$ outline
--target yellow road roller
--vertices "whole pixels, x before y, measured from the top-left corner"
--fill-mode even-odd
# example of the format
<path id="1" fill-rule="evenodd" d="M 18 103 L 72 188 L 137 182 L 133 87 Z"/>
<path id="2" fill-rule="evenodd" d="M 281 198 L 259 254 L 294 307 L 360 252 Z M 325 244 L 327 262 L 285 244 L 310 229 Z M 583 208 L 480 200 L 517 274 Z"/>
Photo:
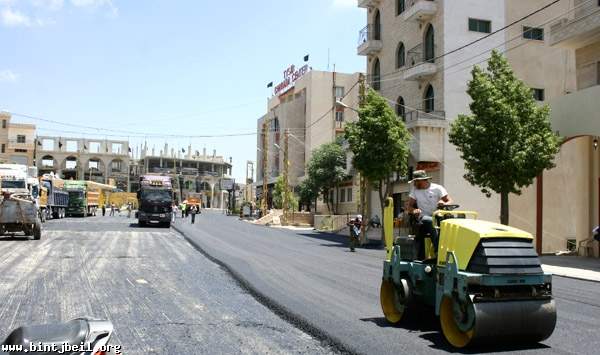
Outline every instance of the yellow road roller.
<path id="1" fill-rule="evenodd" d="M 381 306 L 387 321 L 394 324 L 399 323 L 405 314 L 415 307 L 415 302 L 430 306 L 438 317 L 444 337 L 453 347 L 462 348 L 475 344 L 527 342 L 539 342 L 549 337 L 555 328 L 556 320 L 556 309 L 552 294 L 552 275 L 543 272 L 538 256 L 534 248 L 532 235 L 524 231 L 497 223 L 478 220 L 476 211 L 456 211 L 457 205 L 446 206 L 433 214 L 432 220 L 437 236 L 425 236 L 425 260 L 415 260 L 415 239 L 410 236 L 393 237 L 393 201 L 390 197 L 386 201 L 384 224 L 386 258 L 383 264 L 383 275 L 380 293 Z"/>

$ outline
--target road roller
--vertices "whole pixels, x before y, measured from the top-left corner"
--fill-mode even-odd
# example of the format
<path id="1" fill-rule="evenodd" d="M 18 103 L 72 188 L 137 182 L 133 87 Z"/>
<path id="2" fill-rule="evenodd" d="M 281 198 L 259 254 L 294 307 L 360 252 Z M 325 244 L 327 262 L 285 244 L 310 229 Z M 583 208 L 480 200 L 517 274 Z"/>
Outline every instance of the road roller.
<path id="1" fill-rule="evenodd" d="M 425 307 L 414 307 L 419 303 L 426 305 L 439 319 L 442 333 L 449 344 L 457 349 L 477 344 L 531 342 L 539 342 L 552 335 L 556 322 L 556 309 L 552 294 L 552 274 L 544 273 L 533 244 L 533 236 L 529 233 L 509 226 L 477 219 L 477 213 L 473 211 L 458 211 L 458 205 L 447 205 L 436 211 L 430 219 L 438 236 L 424 235 L 425 260 L 417 260 L 415 253 L 417 240 L 411 235 L 394 237 L 393 232 L 393 199 L 387 198 L 384 213 L 384 234 L 386 253 L 380 295 L 380 300 L 383 313 L 388 322 L 394 324 L 400 323 L 407 312 L 422 312 Z"/>

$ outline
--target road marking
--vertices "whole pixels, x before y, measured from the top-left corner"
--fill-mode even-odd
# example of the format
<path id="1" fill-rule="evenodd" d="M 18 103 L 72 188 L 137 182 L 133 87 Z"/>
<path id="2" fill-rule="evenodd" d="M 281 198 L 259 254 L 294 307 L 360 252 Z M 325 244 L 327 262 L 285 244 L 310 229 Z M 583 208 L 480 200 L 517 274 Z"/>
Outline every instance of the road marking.
<path id="1" fill-rule="evenodd" d="M 140 284 L 149 284 L 147 283 L 149 282 L 144 279 L 137 279 L 136 282 Z"/>

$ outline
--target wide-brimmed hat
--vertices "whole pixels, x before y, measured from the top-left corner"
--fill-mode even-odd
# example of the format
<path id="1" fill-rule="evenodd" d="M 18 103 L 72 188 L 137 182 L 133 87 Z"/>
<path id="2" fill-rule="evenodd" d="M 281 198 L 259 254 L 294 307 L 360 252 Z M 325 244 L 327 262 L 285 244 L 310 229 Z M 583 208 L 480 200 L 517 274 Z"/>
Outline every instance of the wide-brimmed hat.
<path id="1" fill-rule="evenodd" d="M 409 183 L 413 183 L 415 181 L 422 180 L 426 180 L 431 179 L 431 177 L 427 175 L 426 171 L 424 170 L 417 170 L 413 172 L 413 179 L 409 181 Z"/>

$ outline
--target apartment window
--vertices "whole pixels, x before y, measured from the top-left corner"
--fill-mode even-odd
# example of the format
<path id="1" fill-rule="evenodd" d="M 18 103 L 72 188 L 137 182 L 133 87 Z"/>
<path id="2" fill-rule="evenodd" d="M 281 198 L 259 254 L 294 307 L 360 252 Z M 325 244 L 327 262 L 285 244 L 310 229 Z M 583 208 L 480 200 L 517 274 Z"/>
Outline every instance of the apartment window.
<path id="1" fill-rule="evenodd" d="M 26 136 L 24 135 L 17 135 L 17 143 L 25 143 L 26 141 Z"/>
<path id="2" fill-rule="evenodd" d="M 54 140 L 52 139 L 42 139 L 42 150 L 46 151 L 50 151 L 54 150 Z"/>
<path id="3" fill-rule="evenodd" d="M 344 97 L 344 87 L 338 86 L 337 85 L 334 89 L 336 98 L 340 98 Z"/>
<path id="4" fill-rule="evenodd" d="M 402 96 L 399 96 L 397 100 L 396 110 L 397 116 L 401 118 L 404 122 L 405 120 L 405 102 Z"/>
<path id="5" fill-rule="evenodd" d="M 1 153 L 5 153 L 5 148 L 6 148 L 4 143 L 3 145 L 2 143 L 1 148 Z"/>
<path id="6" fill-rule="evenodd" d="M 434 101 L 435 99 L 433 87 L 430 85 L 428 85 L 427 89 L 424 96 L 424 108 L 425 112 L 430 112 L 434 111 Z"/>
<path id="7" fill-rule="evenodd" d="M 376 58 L 373 66 L 372 77 L 372 88 L 377 91 L 380 90 L 381 86 L 380 82 L 381 80 L 380 63 L 379 59 Z"/>
<path id="8" fill-rule="evenodd" d="M 14 149 L 14 152 L 19 153 L 27 153 L 27 149 Z"/>
<path id="9" fill-rule="evenodd" d="M 486 33 L 491 33 L 491 21 L 478 19 L 469 18 L 468 23 L 469 31 L 479 32 Z"/>
<path id="10" fill-rule="evenodd" d="M 343 187 L 340 191 L 340 198 L 339 202 L 346 202 L 345 199 L 345 193 L 346 191 Z"/>
<path id="11" fill-rule="evenodd" d="M 2 120 L 2 128 L 5 129 L 7 128 L 7 122 L 6 120 Z"/>
<path id="12" fill-rule="evenodd" d="M 352 202 L 352 188 L 348 188 L 347 190 L 346 199 L 347 202 Z"/>
<path id="13" fill-rule="evenodd" d="M 433 63 L 435 58 L 435 34 L 433 26 L 430 24 L 427 29 L 424 39 L 424 60 L 427 62 Z"/>
<path id="14" fill-rule="evenodd" d="M 597 77 L 597 85 L 600 85 L 600 62 L 597 62 L 597 73 L 596 71 Z M 600 0 L 599 1 L 600 3 Z M 600 4 L 599 5 L 600 7 Z"/>
<path id="15" fill-rule="evenodd" d="M 279 121 L 277 117 L 276 117 L 272 120 L 271 121 L 271 131 L 275 132 L 279 132 L 280 128 Z"/>
<path id="16" fill-rule="evenodd" d="M 405 51 L 405 47 L 403 43 L 401 42 L 400 42 L 397 49 L 396 58 L 396 67 L 397 69 L 403 67 L 405 64 L 406 60 Z"/>
<path id="17" fill-rule="evenodd" d="M 397 16 L 401 14 L 405 11 L 406 7 L 405 0 L 397 0 L 396 3 L 396 14 Z"/>
<path id="18" fill-rule="evenodd" d="M 78 143 L 77 141 L 69 140 L 67 141 L 66 142 L 66 151 L 69 152 L 76 152 L 78 148 Z"/>
<path id="19" fill-rule="evenodd" d="M 524 26 L 523 29 L 523 38 L 528 39 L 535 40 L 539 40 L 543 41 L 544 39 L 544 30 L 543 28 L 539 28 Z"/>
<path id="20" fill-rule="evenodd" d="M 344 120 L 344 111 L 339 110 L 341 111 L 335 111 L 335 118 L 336 122 L 343 122 Z"/>
<path id="21" fill-rule="evenodd" d="M 537 88 L 533 88 L 532 90 L 534 99 L 538 101 L 544 101 L 545 99 L 545 90 L 543 89 Z"/>
<path id="22" fill-rule="evenodd" d="M 92 153 L 99 153 L 100 151 L 100 143 L 98 142 L 89 142 L 89 152 Z"/>

